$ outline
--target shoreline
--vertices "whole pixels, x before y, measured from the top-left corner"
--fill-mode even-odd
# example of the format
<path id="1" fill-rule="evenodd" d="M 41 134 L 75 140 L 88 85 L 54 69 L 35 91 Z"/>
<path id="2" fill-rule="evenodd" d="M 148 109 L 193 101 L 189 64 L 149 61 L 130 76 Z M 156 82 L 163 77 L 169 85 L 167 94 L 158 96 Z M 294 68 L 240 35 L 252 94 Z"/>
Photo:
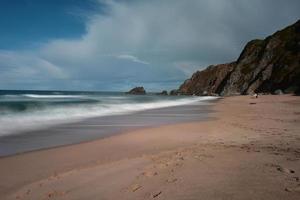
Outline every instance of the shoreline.
<path id="1" fill-rule="evenodd" d="M 79 145 L 92 143 L 97 141 L 114 137 L 116 137 L 122 134 L 130 134 L 131 132 L 154 128 L 162 128 L 168 126 L 179 125 L 183 125 L 191 123 L 202 122 L 213 120 L 212 117 L 211 118 L 202 120 L 198 120 L 187 122 L 180 122 L 168 124 L 157 125 L 149 126 L 133 129 L 117 132 L 113 133 L 113 134 L 98 138 L 80 142 L 78 143 L 69 144 L 65 144 L 63 145 L 50 147 L 39 149 L 28 151 L 17 153 L 16 154 L 0 156 L 0 160 L 3 159 L 11 157 L 20 156 L 33 153 L 35 152 L 46 151 L 54 149 L 60 149 L 62 148 L 75 146 Z"/>
<path id="2" fill-rule="evenodd" d="M 213 105 L 219 100 L 217 99 L 200 101 L 195 104 L 190 104 L 152 109 L 118 115 L 103 116 L 91 118 L 72 123 L 68 123 L 37 130 L 0 137 L 0 159 L 6 157 L 23 154 L 31 152 L 80 144 L 97 140 L 137 130 L 147 128 L 159 127 L 161 126 L 188 122 L 209 120 Z M 161 114 L 166 114 L 167 112 L 169 116 L 158 116 Z M 40 146 L 31 145 L 41 143 Z M 45 143 L 47 140 L 52 142 Z M 107 126 L 107 123 L 112 125 Z M 124 126 L 124 120 L 126 126 Z"/>
<path id="3" fill-rule="evenodd" d="M 0 158 L 0 174 L 2 178 L 0 185 L 0 195 L 4 199 L 107 199 L 192 199 L 200 196 L 206 199 L 263 199 L 298 199 L 300 194 L 299 180 L 300 170 L 300 127 L 299 123 L 300 103 L 299 97 L 284 95 L 282 96 L 262 96 L 256 99 L 247 96 L 227 97 L 218 101 L 213 107 L 215 120 L 196 122 L 190 122 L 139 129 L 90 142 L 21 154 L 9 157 Z"/>

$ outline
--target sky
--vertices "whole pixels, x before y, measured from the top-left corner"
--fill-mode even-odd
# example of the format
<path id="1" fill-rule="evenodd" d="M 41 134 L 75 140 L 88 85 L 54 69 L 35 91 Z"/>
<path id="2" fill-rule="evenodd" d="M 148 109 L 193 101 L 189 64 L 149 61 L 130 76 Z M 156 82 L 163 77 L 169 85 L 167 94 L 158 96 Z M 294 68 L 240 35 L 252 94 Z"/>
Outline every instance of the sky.
<path id="1" fill-rule="evenodd" d="M 294 0 L 150 0 L 21 0 L 0 0 L 0 89 L 64 90 L 113 91 L 126 91 L 135 86 L 144 86 L 147 91 L 157 91 L 175 89 L 195 71 L 201 70 L 210 65 L 230 62 L 236 59 L 247 42 L 257 38 L 262 39 L 278 30 L 290 25 L 300 19 L 300 0 Z"/>

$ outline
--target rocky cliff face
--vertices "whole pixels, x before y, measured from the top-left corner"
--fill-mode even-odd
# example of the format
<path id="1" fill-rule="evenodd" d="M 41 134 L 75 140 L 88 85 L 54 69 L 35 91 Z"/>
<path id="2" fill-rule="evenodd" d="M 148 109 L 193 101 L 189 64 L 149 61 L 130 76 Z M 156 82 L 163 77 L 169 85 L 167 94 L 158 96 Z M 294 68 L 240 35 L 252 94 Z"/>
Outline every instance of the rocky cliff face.
<path id="1" fill-rule="evenodd" d="M 216 65 L 209 66 L 206 70 L 201 71 L 197 71 L 197 72 L 193 74 L 191 78 L 187 80 L 180 86 L 179 91 L 180 94 L 191 95 L 208 95 L 215 94 L 219 93 L 222 89 L 223 82 L 231 73 L 236 63 L 234 62 L 232 63 Z"/>
<path id="2" fill-rule="evenodd" d="M 300 89 L 300 19 L 298 22 L 280 31 L 279 31 L 263 40 L 254 40 L 249 42 L 245 47 L 237 61 L 231 63 L 212 66 L 210 66 L 205 70 L 194 73 L 192 77 L 184 82 L 180 87 L 178 92 L 181 94 L 194 95 L 211 95 L 215 93 L 222 95 L 249 94 L 256 92 L 272 93 L 279 89 L 287 93 L 298 93 Z"/>

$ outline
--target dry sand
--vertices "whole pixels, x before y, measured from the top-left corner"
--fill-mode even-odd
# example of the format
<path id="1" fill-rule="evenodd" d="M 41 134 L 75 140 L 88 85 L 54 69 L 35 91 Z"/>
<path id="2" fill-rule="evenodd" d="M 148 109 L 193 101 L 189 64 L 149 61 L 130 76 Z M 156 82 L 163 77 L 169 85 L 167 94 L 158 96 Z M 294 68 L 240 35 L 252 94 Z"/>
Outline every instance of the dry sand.
<path id="1" fill-rule="evenodd" d="M 283 95 L 284 96 L 262 96 L 257 99 L 247 96 L 230 97 L 220 100 L 214 107 L 216 120 L 178 124 L 138 130 L 87 143 L 33 152 L 0 159 L 0 199 L 96 199 L 100 200 L 113 199 L 173 199 L 202 199 L 206 200 L 213 199 L 300 199 L 300 97 Z"/>

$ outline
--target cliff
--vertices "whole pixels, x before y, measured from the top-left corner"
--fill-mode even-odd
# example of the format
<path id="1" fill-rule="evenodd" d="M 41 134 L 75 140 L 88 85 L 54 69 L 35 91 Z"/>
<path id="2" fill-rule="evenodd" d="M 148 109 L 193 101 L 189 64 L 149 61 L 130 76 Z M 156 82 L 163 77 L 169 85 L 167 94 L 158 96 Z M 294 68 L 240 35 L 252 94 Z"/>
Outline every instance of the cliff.
<path id="1" fill-rule="evenodd" d="M 198 71 L 192 75 L 192 77 L 184 82 L 180 87 L 178 91 L 179 94 L 192 95 L 210 95 L 217 94 L 222 95 L 251 94 L 255 92 L 272 93 L 279 89 L 287 93 L 299 93 L 300 89 L 300 20 L 294 24 L 282 30 L 277 32 L 263 40 L 253 40 L 248 43 L 237 60 L 237 61 L 230 63 L 211 66 L 202 71 Z"/>
<path id="2" fill-rule="evenodd" d="M 192 75 L 192 77 L 184 82 L 180 87 L 178 92 L 181 94 L 190 95 L 206 95 L 217 94 L 221 91 L 223 83 L 224 80 L 229 76 L 233 69 L 236 63 L 234 62 L 232 63 L 216 65 L 209 66 L 206 70 L 200 71 L 198 71 Z"/>

